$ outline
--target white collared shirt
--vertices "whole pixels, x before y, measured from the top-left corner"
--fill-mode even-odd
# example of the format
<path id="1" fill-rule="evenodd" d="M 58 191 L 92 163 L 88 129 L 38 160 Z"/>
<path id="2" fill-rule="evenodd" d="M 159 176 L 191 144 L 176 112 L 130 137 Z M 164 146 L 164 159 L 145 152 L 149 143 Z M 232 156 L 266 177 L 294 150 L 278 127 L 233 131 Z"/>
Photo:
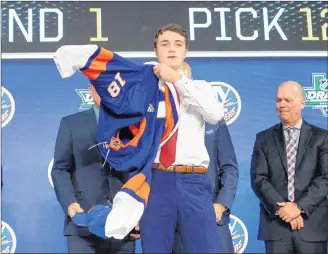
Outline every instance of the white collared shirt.
<path id="1" fill-rule="evenodd" d="M 296 147 L 298 147 L 299 140 L 301 128 L 302 126 L 303 120 L 301 117 L 300 119 L 295 126 L 290 126 L 286 124 L 283 123 L 283 130 L 285 141 L 286 143 L 288 139 L 288 133 L 287 129 L 290 128 L 294 128 L 295 130 L 293 134 L 293 138 L 296 142 Z"/>
<path id="2" fill-rule="evenodd" d="M 174 84 L 180 95 L 180 126 L 179 124 L 176 152 L 176 159 L 173 165 L 187 165 L 208 167 L 209 163 L 209 157 L 205 145 L 205 122 L 209 122 L 211 124 L 215 124 L 223 118 L 224 114 L 223 104 L 218 101 L 217 94 L 213 87 L 208 82 L 200 80 L 191 80 L 184 76 L 180 80 L 174 83 Z M 159 163 L 159 158 L 160 152 L 159 150 L 154 162 Z M 160 81 L 159 85 L 160 87 L 164 81 Z"/>

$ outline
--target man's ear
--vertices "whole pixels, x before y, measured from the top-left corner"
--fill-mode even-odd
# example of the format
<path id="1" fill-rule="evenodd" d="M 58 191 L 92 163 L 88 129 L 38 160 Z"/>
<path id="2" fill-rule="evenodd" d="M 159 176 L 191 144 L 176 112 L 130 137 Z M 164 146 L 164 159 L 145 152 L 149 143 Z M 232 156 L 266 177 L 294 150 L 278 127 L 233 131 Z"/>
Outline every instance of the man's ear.
<path id="1" fill-rule="evenodd" d="M 158 58 L 157 52 L 157 48 L 155 47 L 154 46 L 154 50 L 156 58 Z"/>
<path id="2" fill-rule="evenodd" d="M 188 49 L 186 47 L 185 54 L 185 58 L 186 58 L 188 53 Z"/>

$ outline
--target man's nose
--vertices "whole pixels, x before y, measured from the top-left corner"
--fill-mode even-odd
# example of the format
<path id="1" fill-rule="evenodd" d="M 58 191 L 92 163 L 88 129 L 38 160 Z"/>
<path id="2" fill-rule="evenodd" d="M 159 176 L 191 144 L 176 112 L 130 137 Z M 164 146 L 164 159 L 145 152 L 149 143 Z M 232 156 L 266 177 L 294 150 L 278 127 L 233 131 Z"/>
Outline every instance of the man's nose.
<path id="1" fill-rule="evenodd" d="M 169 47 L 169 52 L 175 52 L 175 46 L 171 44 Z"/>

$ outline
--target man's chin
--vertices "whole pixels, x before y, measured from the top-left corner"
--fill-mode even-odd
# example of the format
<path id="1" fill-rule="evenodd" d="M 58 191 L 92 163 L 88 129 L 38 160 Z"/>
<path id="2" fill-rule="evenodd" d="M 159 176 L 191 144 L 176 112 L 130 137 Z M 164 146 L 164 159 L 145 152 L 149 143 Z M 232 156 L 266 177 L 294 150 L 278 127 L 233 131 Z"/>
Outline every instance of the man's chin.
<path id="1" fill-rule="evenodd" d="M 279 115 L 280 120 L 285 123 L 289 121 L 289 118 L 287 114 L 281 114 L 283 115 Z"/>
<path id="2" fill-rule="evenodd" d="M 175 64 L 170 64 L 169 66 L 173 69 L 178 71 L 179 70 L 181 69 L 182 65 L 181 63 L 181 65 Z"/>
<path id="3" fill-rule="evenodd" d="M 177 70 L 181 69 L 183 62 L 181 63 L 176 60 L 174 61 L 169 61 L 165 63 L 170 66 L 172 68 L 176 70 Z"/>

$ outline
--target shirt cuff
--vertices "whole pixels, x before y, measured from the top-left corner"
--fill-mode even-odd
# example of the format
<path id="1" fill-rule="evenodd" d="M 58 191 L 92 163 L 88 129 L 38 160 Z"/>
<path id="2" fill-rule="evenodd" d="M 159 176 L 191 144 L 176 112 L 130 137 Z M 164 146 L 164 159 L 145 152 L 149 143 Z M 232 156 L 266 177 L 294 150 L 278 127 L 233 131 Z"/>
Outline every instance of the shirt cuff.
<path id="1" fill-rule="evenodd" d="M 301 213 L 301 214 L 305 214 L 305 212 L 303 208 L 299 205 L 297 203 L 297 207 L 300 209 Z"/>
<path id="2" fill-rule="evenodd" d="M 183 74 L 182 75 L 181 79 L 177 80 L 179 81 L 174 82 L 175 87 L 176 86 L 180 86 L 183 85 L 183 86 L 188 84 L 190 81 L 190 79 Z"/>
<path id="3" fill-rule="evenodd" d="M 227 216 L 230 214 L 230 209 L 229 208 L 225 206 L 224 214 Z"/>

